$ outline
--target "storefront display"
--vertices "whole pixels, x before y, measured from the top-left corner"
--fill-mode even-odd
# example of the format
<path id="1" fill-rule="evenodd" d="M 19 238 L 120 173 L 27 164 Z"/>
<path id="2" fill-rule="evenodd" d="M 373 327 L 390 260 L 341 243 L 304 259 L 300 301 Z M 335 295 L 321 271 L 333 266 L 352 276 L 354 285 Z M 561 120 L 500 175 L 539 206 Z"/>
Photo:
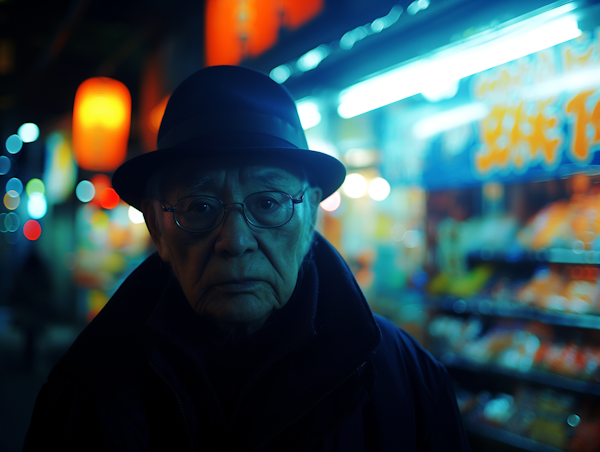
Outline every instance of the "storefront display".
<path id="1" fill-rule="evenodd" d="M 348 184 L 358 181 L 357 173 L 368 183 L 378 177 L 390 184 L 390 195 L 379 201 L 354 187 L 343 188 L 337 209 L 322 211 L 321 229 L 349 262 L 374 311 L 384 315 L 410 332 L 447 366 L 456 384 L 461 410 L 477 450 L 597 451 L 600 443 L 600 323 L 600 182 L 597 152 L 600 148 L 600 16 L 593 5 L 549 5 L 538 15 L 515 19 L 512 24 L 534 22 L 545 14 L 568 20 L 579 32 L 557 45 L 551 44 L 538 51 L 456 80 L 453 87 L 435 95 L 423 92 L 361 114 L 349 113 L 350 89 L 342 92 L 337 117 L 321 110 L 322 121 L 306 131 L 310 143 L 319 150 L 338 154 L 349 170 Z M 329 105 L 333 100 L 314 98 L 315 105 Z M 433 52 L 430 61 L 441 60 L 440 53 Z"/>
<path id="2" fill-rule="evenodd" d="M 599 184 L 596 167 L 599 82 L 588 79 L 585 85 L 575 83 L 571 70 L 580 75 L 598 71 L 598 28 L 573 41 L 477 75 L 472 80 L 472 97 L 489 105 L 487 112 L 470 130 L 471 138 L 463 140 L 465 152 L 455 149 L 452 158 L 445 157 L 453 171 L 436 174 L 432 168 L 424 173 L 423 182 L 430 187 L 427 213 L 430 233 L 427 247 L 432 255 L 431 279 L 426 289 L 426 303 L 431 316 L 427 326 L 426 346 L 447 366 L 457 383 L 465 422 L 476 441 L 494 441 L 524 450 L 593 451 L 599 447 L 600 420 L 597 415 L 600 404 L 600 312 L 598 227 L 600 223 Z M 534 97 L 543 90 L 547 97 Z"/>

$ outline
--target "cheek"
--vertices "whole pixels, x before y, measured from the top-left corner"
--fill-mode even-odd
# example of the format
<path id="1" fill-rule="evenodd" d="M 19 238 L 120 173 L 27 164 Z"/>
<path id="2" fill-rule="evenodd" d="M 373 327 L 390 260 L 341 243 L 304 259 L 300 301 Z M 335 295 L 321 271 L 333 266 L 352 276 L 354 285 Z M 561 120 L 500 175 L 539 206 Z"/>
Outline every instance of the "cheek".
<path id="1" fill-rule="evenodd" d="M 170 264 L 176 277 L 180 283 L 187 297 L 199 295 L 196 293 L 199 289 L 199 284 L 206 268 L 209 255 L 209 250 L 207 246 L 192 237 L 182 237 L 177 233 L 167 243 L 170 260 Z"/>
<path id="2" fill-rule="evenodd" d="M 277 249 L 273 249 L 273 254 L 277 254 L 279 258 L 275 260 L 274 264 L 280 275 L 284 276 L 286 283 L 292 285 L 292 290 L 295 285 L 297 274 L 303 259 L 308 249 L 307 241 L 307 235 L 301 227 L 290 230 L 280 236 L 278 240 L 272 240 L 270 244 L 277 243 Z"/>

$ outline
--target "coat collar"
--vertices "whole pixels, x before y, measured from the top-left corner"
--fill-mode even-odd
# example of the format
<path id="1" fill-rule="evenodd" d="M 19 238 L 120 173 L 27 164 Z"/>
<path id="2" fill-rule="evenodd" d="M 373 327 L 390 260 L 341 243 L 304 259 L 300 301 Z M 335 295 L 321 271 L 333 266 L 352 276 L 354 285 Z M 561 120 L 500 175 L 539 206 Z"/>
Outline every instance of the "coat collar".
<path id="1" fill-rule="evenodd" d="M 259 360 L 240 396 L 233 414 L 231 431 L 226 436 L 234 443 L 238 440 L 244 445 L 260 444 L 289 427 L 303 413 L 308 413 L 337 388 L 350 384 L 361 385 L 359 379 L 351 382 L 357 371 L 369 358 L 381 340 L 381 334 L 365 299 L 351 272 L 339 254 L 321 235 L 316 235 L 310 259 L 304 263 L 301 281 L 288 305 L 270 319 L 272 323 L 281 322 L 281 325 L 266 325 L 266 333 L 258 332 L 258 343 L 265 348 L 254 355 Z M 181 351 L 196 365 L 205 384 L 210 386 L 195 344 L 201 339 L 195 330 L 205 327 L 186 301 L 176 282 L 171 279 L 148 321 L 149 328 L 169 342 L 172 349 L 156 348 L 163 351 L 153 356 L 159 368 L 182 366 L 181 372 L 170 372 L 171 386 L 182 388 L 191 385 L 179 376 L 187 364 L 182 364 Z M 370 392 L 367 388 L 358 392 L 349 391 L 348 395 L 359 403 Z M 214 422 L 211 414 L 201 425 Z"/>

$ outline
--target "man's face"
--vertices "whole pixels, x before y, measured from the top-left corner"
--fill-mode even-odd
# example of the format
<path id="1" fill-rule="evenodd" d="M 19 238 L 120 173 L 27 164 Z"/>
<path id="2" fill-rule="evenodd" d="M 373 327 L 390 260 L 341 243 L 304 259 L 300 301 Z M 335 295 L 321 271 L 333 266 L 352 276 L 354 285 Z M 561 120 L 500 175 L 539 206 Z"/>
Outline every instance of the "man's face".
<path id="1" fill-rule="evenodd" d="M 196 312 L 210 318 L 222 328 L 240 327 L 248 333 L 260 328 L 273 311 L 280 309 L 286 304 L 295 288 L 299 268 L 310 244 L 314 221 L 310 203 L 316 206 L 320 198 L 320 189 L 310 189 L 295 176 L 282 168 L 255 164 L 233 165 L 217 165 L 207 168 L 206 164 L 184 163 L 173 169 L 179 181 L 187 181 L 192 174 L 196 184 L 183 183 L 166 190 L 161 200 L 165 206 L 172 207 L 182 197 L 192 195 L 206 195 L 216 197 L 225 203 L 242 202 L 251 194 L 262 191 L 283 191 L 298 199 L 306 189 L 304 203 L 296 204 L 293 217 L 286 225 L 271 229 L 261 229 L 247 223 L 240 205 L 229 206 L 224 220 L 216 229 L 203 233 L 192 233 L 182 230 L 175 222 L 172 213 L 162 211 L 157 201 L 146 201 L 143 211 L 154 242 L 162 259 L 170 264 L 189 303 Z"/>

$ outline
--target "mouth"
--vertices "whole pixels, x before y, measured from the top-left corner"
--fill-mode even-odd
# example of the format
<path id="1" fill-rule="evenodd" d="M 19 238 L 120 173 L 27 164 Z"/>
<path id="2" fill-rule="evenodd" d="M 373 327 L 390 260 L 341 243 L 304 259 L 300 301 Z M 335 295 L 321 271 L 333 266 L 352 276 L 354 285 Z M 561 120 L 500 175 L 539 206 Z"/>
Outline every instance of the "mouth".
<path id="1" fill-rule="evenodd" d="M 260 281 L 256 280 L 231 280 L 229 281 L 224 281 L 214 285 L 216 287 L 222 290 L 236 292 L 240 292 L 249 291 L 253 290 L 256 286 L 260 284 Z"/>

